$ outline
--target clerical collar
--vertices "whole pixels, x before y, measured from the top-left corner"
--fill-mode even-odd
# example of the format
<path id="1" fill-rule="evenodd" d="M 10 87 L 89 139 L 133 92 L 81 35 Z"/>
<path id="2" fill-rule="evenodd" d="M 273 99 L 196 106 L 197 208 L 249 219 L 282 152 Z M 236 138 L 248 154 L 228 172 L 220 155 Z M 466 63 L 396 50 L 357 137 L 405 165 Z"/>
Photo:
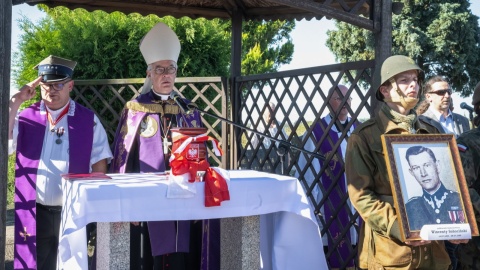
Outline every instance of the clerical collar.
<path id="1" fill-rule="evenodd" d="M 154 95 L 155 99 L 159 100 L 157 99 L 159 98 L 161 100 L 168 100 L 170 96 L 171 95 L 160 94 L 156 93 L 152 88 L 152 92 Z"/>
<path id="2" fill-rule="evenodd" d="M 334 122 L 335 128 L 336 126 L 337 131 L 341 132 L 342 131 L 345 129 L 348 123 L 348 116 L 347 119 L 342 121 L 343 120 L 336 119 L 340 122 L 341 126 L 338 125 L 337 121 Z M 334 117 L 333 117 L 330 115 L 329 115 L 332 121 L 333 121 Z"/>

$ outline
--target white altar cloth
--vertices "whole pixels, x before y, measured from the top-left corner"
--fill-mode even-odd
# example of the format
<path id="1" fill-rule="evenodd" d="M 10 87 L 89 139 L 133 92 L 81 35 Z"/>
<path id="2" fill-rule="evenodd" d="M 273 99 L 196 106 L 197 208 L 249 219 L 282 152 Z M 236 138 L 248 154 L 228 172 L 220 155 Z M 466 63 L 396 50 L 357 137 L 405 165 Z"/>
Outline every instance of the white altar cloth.
<path id="1" fill-rule="evenodd" d="M 294 269 L 327 269 L 320 232 L 316 220 L 303 189 L 297 179 L 291 177 L 254 171 L 238 170 L 229 172 L 231 178 L 229 182 L 230 201 L 225 201 L 218 207 L 204 207 L 204 183 L 195 182 L 197 193 L 194 198 L 166 199 L 167 182 L 165 177 L 153 174 L 109 174 L 113 179 L 97 179 L 63 180 L 63 204 L 58 261 L 60 269 L 87 269 L 87 247 L 85 226 L 92 222 L 112 222 L 207 219 L 250 216 L 260 215 L 260 229 L 261 269 L 289 270 Z"/>

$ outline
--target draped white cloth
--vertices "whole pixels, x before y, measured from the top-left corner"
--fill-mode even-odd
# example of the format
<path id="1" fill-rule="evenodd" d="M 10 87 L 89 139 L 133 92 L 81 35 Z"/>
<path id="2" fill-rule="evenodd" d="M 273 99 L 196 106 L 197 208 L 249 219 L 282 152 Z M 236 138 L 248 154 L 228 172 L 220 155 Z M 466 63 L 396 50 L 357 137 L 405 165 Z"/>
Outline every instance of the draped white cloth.
<path id="1" fill-rule="evenodd" d="M 87 269 L 87 248 L 85 226 L 91 222 L 111 222 L 173 220 L 189 220 L 236 217 L 260 215 L 260 241 L 262 269 L 327 269 L 320 232 L 314 215 L 303 190 L 296 178 L 254 171 L 229 171 L 230 175 L 229 189 L 231 201 L 224 201 L 220 207 L 204 207 L 204 183 L 195 182 L 197 193 L 193 198 L 171 199 L 166 198 L 167 186 L 167 176 L 151 174 L 109 174 L 113 179 L 84 179 L 63 181 L 64 192 L 59 251 L 59 267 L 65 269 Z"/>

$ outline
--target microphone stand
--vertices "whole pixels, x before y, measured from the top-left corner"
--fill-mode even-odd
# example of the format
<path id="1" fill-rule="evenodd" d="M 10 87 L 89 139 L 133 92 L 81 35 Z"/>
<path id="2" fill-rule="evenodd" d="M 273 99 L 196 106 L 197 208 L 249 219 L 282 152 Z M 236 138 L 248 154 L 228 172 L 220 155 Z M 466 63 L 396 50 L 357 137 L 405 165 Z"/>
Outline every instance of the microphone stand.
<path id="1" fill-rule="evenodd" d="M 291 148 L 292 148 L 301 152 L 311 155 L 324 161 L 326 159 L 323 155 L 300 148 L 284 140 L 278 139 L 271 136 L 263 133 L 244 126 L 240 125 L 220 116 L 210 113 L 198 108 L 198 106 L 194 103 L 187 104 L 190 113 L 194 111 L 192 110 L 196 110 L 202 113 L 220 120 L 239 128 L 249 131 L 253 133 L 262 137 L 267 138 L 274 141 L 279 143 L 279 146 L 277 148 L 277 154 L 281 157 L 282 170 L 282 174 L 284 174 L 284 165 L 283 167 L 285 153 L 286 155 Z"/>

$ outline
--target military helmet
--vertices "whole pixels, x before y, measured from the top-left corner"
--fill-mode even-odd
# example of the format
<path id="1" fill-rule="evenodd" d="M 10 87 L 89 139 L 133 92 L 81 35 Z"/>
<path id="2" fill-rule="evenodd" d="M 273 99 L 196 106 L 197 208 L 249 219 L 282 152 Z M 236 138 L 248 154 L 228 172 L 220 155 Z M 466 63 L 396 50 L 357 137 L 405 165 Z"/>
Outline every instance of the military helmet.
<path id="1" fill-rule="evenodd" d="M 475 104 L 480 103 L 480 82 L 478 83 L 477 84 L 474 90 L 474 92 L 472 98 L 472 105 L 477 105 Z"/>
<path id="2" fill-rule="evenodd" d="M 423 72 L 421 68 L 414 62 L 414 60 L 406 56 L 400 55 L 395 55 L 387 58 L 383 63 L 380 69 L 376 67 L 374 81 L 374 85 L 376 92 L 376 98 L 382 102 L 383 98 L 379 90 L 380 86 L 396 75 L 406 71 L 413 70 L 418 70 L 420 80 L 423 76 Z"/>

